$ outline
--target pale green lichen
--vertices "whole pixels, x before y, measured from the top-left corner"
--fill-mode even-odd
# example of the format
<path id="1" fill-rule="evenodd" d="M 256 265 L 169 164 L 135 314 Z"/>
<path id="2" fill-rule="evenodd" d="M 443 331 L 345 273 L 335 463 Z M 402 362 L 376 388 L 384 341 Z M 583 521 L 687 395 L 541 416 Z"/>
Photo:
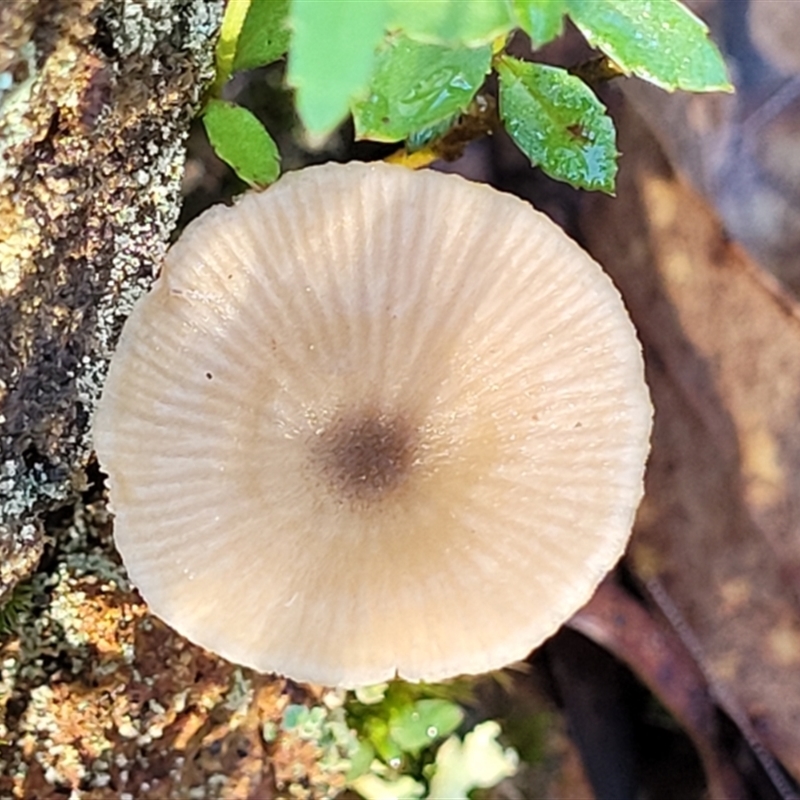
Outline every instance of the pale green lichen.
<path id="1" fill-rule="evenodd" d="M 36 573 L 25 587 L 27 602 L 18 612 L 16 628 L 18 645 L 9 648 L 0 668 L 0 738 L 14 744 L 6 752 L 9 760 L 0 759 L 0 774 L 13 775 L 22 780 L 29 767 L 23 754 L 30 750 L 41 767 L 46 780 L 54 786 L 75 785 L 86 779 L 94 786 L 103 787 L 111 778 L 101 768 L 102 758 L 90 769 L 83 754 L 70 742 L 54 741 L 63 732 L 64 721 L 60 716 L 63 702 L 51 680 L 45 662 L 60 654 L 69 653 L 69 674 L 62 674 L 62 680 L 71 680 L 93 656 L 92 650 L 97 644 L 87 614 L 87 590 L 110 594 L 128 583 L 122 567 L 111 559 L 101 546 L 89 543 L 89 537 L 97 538 L 97 522 L 104 520 L 102 512 L 90 520 L 88 509 L 78 505 L 73 523 L 63 534 L 58 561 L 52 574 Z M 98 755 L 112 750 L 113 743 L 102 727 L 82 731 L 81 747 Z M 24 712 L 10 731 L 5 714 L 8 701 L 18 693 L 27 698 Z M 109 672 L 132 660 L 132 646 L 124 641 L 107 666 Z M 79 715 L 87 711 L 87 702 L 75 697 L 74 708 Z M 102 668 L 95 668 L 95 678 L 103 674 Z"/>
<path id="2" fill-rule="evenodd" d="M 433 776 L 430 781 L 428 800 L 466 800 L 473 789 L 493 787 L 502 780 L 515 775 L 519 762 L 519 757 L 513 748 L 503 748 L 497 740 L 501 730 L 498 723 L 490 720 L 479 724 L 461 740 L 456 736 L 449 737 L 438 749 Z"/>
<path id="3" fill-rule="evenodd" d="M 343 704 L 329 704 L 308 707 L 301 705 L 290 705 L 285 709 L 281 725 L 281 731 L 313 744 L 319 751 L 317 762 L 318 772 L 312 776 L 308 776 L 304 764 L 298 762 L 294 773 L 285 788 L 290 796 L 302 796 L 302 789 L 311 779 L 315 798 L 323 799 L 336 797 L 345 786 L 345 777 L 352 767 L 352 759 L 360 747 L 357 736 L 347 723 Z"/>
<path id="4" fill-rule="evenodd" d="M 76 786 L 82 782 L 101 789 L 110 782 L 108 754 L 126 740 L 141 753 L 150 743 L 161 738 L 167 727 L 186 707 L 188 689 L 163 698 L 165 703 L 151 697 L 135 712 L 118 715 L 110 709 L 98 712 L 78 695 L 70 694 L 67 708 L 59 688 L 73 685 L 80 686 L 84 670 L 88 668 L 94 680 L 120 671 L 133 662 L 133 643 L 97 637 L 98 612 L 94 609 L 87 615 L 87 604 L 91 602 L 89 591 L 96 592 L 95 600 L 118 595 L 115 581 L 108 582 L 86 572 L 88 560 L 81 567 L 78 552 L 73 552 L 74 570 L 61 561 L 52 576 L 36 575 L 33 580 L 35 604 L 20 614 L 19 646 L 11 648 L 0 666 L 0 710 L 5 709 L 9 699 L 15 696 L 26 696 L 26 707 L 12 730 L 0 723 L 0 736 L 13 745 L 5 751 L 9 761 L 0 760 L 0 773 L 22 779 L 30 764 L 23 753 L 29 752 L 41 766 L 45 780 L 54 786 Z M 68 656 L 68 665 L 54 681 L 45 662 L 62 655 Z M 128 758 L 118 751 L 115 760 L 122 786 L 130 779 Z M 235 682 L 230 695 L 221 708 L 242 704 L 241 682 Z M 76 549 L 92 550 L 85 539 L 76 535 L 67 537 Z M 220 792 L 206 790 L 214 782 L 211 775 L 203 789 L 204 797 L 218 797 Z M 80 729 L 79 742 L 63 741 L 76 726 Z M 125 699 L 116 709 L 135 708 L 135 700 Z M 177 755 L 173 760 L 174 771 L 181 773 L 182 759 Z M 84 717 L 92 722 L 88 729 L 81 721 Z M 105 655 L 98 656 L 98 647 L 104 648 Z M 109 645 L 119 645 L 118 649 L 107 650 Z M 146 781 L 139 788 L 148 790 Z M 102 670 L 105 657 L 107 670 Z"/>
<path id="5" fill-rule="evenodd" d="M 304 790 L 311 785 L 315 798 L 333 798 L 347 786 L 367 800 L 396 800 L 400 798 L 426 798 L 430 800 L 464 800 L 473 788 L 489 788 L 515 773 L 519 757 L 512 748 L 503 748 L 497 741 L 501 726 L 491 720 L 480 724 L 462 738 L 454 734 L 445 739 L 464 717 L 457 705 L 441 697 L 429 697 L 438 692 L 448 693 L 448 688 L 412 686 L 398 682 L 358 690 L 355 696 L 340 692 L 330 692 L 323 696 L 321 704 L 312 706 L 294 704 L 286 707 L 280 726 L 271 723 L 262 729 L 265 742 L 274 743 L 287 735 L 312 744 L 317 750 L 318 772 L 311 776 L 303 762 L 298 760 L 284 777 L 284 788 L 290 797 L 305 797 Z"/>
<path id="6" fill-rule="evenodd" d="M 14 84 L 13 74 L 0 73 L 0 183 L 9 176 L 10 166 L 4 157 L 7 151 L 25 141 L 33 133 L 26 113 L 38 74 L 36 67 L 36 48 L 31 40 L 23 45 L 18 52 L 18 60 L 25 65 L 27 74 L 24 80 Z M 4 288 L 0 284 L 0 291 Z"/>
<path id="7" fill-rule="evenodd" d="M 366 800 L 407 800 L 417 800 L 425 795 L 425 785 L 409 776 L 401 776 L 397 777 L 391 776 L 390 771 L 385 765 L 375 764 L 374 771 L 362 775 L 351 784 L 351 788 Z"/>

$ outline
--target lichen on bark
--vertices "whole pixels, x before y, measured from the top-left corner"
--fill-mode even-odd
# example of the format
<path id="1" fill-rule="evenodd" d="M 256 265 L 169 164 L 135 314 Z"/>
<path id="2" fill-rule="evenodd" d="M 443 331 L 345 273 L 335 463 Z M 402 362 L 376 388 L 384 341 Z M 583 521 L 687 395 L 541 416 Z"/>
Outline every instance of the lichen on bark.
<path id="1" fill-rule="evenodd" d="M 0 605 L 11 588 L 34 569 L 46 540 L 48 514 L 74 501 L 86 483 L 85 470 L 91 451 L 89 425 L 116 339 L 133 302 L 146 290 L 158 269 L 177 218 L 185 136 L 213 70 L 213 45 L 222 10 L 222 0 L 6 0 L 0 9 Z"/>

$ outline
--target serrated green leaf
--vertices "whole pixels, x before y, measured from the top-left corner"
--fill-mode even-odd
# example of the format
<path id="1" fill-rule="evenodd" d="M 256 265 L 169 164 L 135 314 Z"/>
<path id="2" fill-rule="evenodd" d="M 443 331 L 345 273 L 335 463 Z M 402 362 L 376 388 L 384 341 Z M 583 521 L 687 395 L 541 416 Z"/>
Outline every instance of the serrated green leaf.
<path id="1" fill-rule="evenodd" d="M 576 187 L 613 193 L 617 166 L 614 122 L 605 114 L 605 108 L 585 83 L 562 69 L 518 60 L 505 56 L 498 62 L 500 115 L 509 134 L 532 162 L 553 178 L 570 183 Z"/>
<path id="2" fill-rule="evenodd" d="M 690 91 L 733 91 L 722 56 L 708 36 L 708 30 L 704 23 L 677 0 L 566 0 L 569 15 L 591 45 L 603 51 L 626 73 L 632 73 L 668 91 L 679 89 Z"/>
<path id="3" fill-rule="evenodd" d="M 286 53 L 289 45 L 291 35 L 288 26 L 288 19 L 290 0 L 252 0 L 238 37 L 232 71 L 251 69 L 271 63 Z"/>
<path id="4" fill-rule="evenodd" d="M 455 123 L 458 118 L 457 114 L 446 118 L 432 125 L 410 132 L 406 139 L 405 146 L 406 150 L 410 153 L 416 152 L 426 147 L 445 135 Z"/>
<path id="5" fill-rule="evenodd" d="M 293 0 L 290 15 L 290 26 L 294 32 L 290 49 L 287 80 L 297 90 L 296 101 L 297 110 L 308 132 L 315 138 L 323 137 L 332 131 L 347 115 L 350 100 L 366 88 L 374 63 L 375 51 L 383 36 L 388 16 L 388 8 L 384 0 Z"/>
<path id="6" fill-rule="evenodd" d="M 397 27 L 413 38 L 430 43 L 475 46 L 489 43 L 494 39 L 511 31 L 515 23 L 505 0 L 387 0 L 391 10 L 390 27 Z"/>
<path id="7" fill-rule="evenodd" d="M 562 35 L 566 6 L 564 0 L 511 0 L 513 9 L 520 27 L 528 34 L 535 49 Z"/>
<path id="8" fill-rule="evenodd" d="M 217 155 L 231 167 L 241 179 L 252 186 L 265 186 L 276 180 L 279 174 L 279 156 L 276 144 L 258 119 L 248 110 L 233 103 L 213 98 L 208 104 L 203 114 L 203 121 L 209 140 Z"/>
<path id="9" fill-rule="evenodd" d="M 423 699 L 392 714 L 389 723 L 389 733 L 391 738 L 403 752 L 416 755 L 437 740 L 446 736 L 456 729 L 463 719 L 464 714 L 460 707 L 444 699 Z"/>
<path id="10" fill-rule="evenodd" d="M 483 82 L 491 67 L 492 52 L 489 46 L 472 49 L 462 47 L 454 48 L 420 43 L 403 36 L 390 38 L 379 53 L 366 99 L 353 105 L 353 111 L 357 136 L 382 141 L 399 141 L 414 131 L 441 121 L 464 109 L 469 103 Z"/>

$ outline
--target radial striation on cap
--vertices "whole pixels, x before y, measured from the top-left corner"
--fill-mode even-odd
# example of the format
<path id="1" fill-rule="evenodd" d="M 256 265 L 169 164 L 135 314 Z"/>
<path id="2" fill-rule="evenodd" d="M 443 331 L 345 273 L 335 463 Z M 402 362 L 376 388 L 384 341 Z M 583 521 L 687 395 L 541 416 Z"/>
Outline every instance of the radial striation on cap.
<path id="1" fill-rule="evenodd" d="M 399 677 L 429 681 L 490 670 L 524 657 L 581 606 L 624 551 L 641 494 L 652 417 L 639 344 L 617 291 L 602 270 L 552 222 L 518 199 L 455 176 L 377 164 L 316 166 L 287 175 L 266 192 L 244 196 L 234 207 L 214 207 L 192 223 L 169 253 L 160 279 L 135 308 L 122 334 L 94 424 L 96 450 L 109 479 L 116 542 L 131 577 L 154 612 L 196 643 L 244 665 L 326 685 L 359 686 Z"/>

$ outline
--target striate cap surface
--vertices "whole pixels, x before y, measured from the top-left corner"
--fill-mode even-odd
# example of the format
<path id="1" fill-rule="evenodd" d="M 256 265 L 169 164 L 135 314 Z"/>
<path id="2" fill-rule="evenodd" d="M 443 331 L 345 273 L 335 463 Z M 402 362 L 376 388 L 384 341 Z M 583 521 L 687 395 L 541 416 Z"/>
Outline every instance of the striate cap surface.
<path id="1" fill-rule="evenodd" d="M 196 643 L 246 666 L 324 685 L 354 687 L 395 677 L 431 681 L 494 669 L 525 656 L 585 603 L 624 550 L 641 496 L 652 414 L 638 341 L 617 291 L 600 267 L 548 219 L 515 197 L 454 176 L 381 164 L 322 165 L 288 174 L 264 193 L 246 195 L 232 207 L 214 207 L 190 224 L 171 250 L 152 291 L 138 303 L 124 328 L 94 423 L 95 448 L 109 481 L 117 544 L 131 578 L 155 613 Z"/>

